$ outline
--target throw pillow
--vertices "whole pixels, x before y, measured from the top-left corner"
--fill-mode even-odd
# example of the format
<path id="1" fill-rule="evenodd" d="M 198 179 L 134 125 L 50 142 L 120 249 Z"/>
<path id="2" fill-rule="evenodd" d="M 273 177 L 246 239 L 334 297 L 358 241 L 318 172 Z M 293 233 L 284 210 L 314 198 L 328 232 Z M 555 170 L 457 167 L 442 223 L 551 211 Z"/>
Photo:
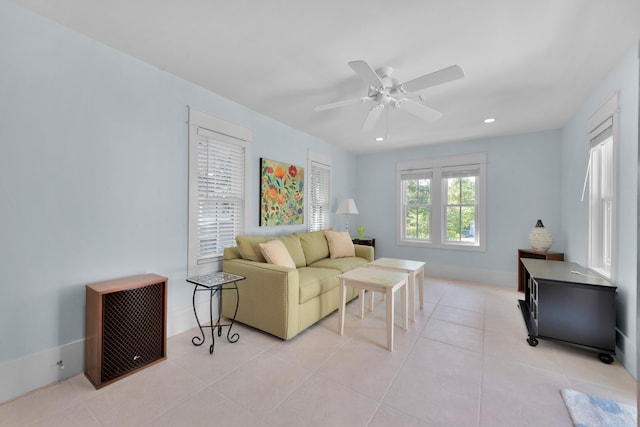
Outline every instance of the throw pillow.
<path id="1" fill-rule="evenodd" d="M 355 256 L 355 249 L 351 238 L 348 232 L 338 232 L 329 230 L 325 230 L 325 235 L 327 239 L 329 247 L 330 258 L 353 257 Z"/>
<path id="2" fill-rule="evenodd" d="M 295 264 L 284 244 L 281 240 L 277 239 L 278 240 L 272 240 L 268 242 L 259 244 L 261 251 L 267 262 L 276 265 L 292 268 L 296 268 Z"/>

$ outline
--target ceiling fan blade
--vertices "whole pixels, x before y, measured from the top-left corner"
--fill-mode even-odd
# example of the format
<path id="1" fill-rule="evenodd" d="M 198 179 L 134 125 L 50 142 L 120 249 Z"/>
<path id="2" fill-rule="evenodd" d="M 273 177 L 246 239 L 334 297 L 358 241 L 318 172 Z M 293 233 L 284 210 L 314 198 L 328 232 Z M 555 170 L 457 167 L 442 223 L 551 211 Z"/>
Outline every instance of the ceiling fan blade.
<path id="1" fill-rule="evenodd" d="M 367 101 L 373 98 L 366 96 L 368 97 L 363 97 L 344 100 L 318 106 L 314 107 L 314 111 L 318 112 L 354 104 Z"/>
<path id="2" fill-rule="evenodd" d="M 424 89 L 451 81 L 464 77 L 464 72 L 457 64 L 449 67 L 427 74 L 404 83 L 401 85 L 403 90 L 407 93 L 416 92 L 420 91 Z"/>
<path id="3" fill-rule="evenodd" d="M 408 99 L 404 100 L 399 108 L 423 120 L 428 121 L 433 121 L 437 120 L 442 117 L 442 113 L 438 111 L 419 103 Z"/>
<path id="4" fill-rule="evenodd" d="M 373 87 L 380 87 L 385 86 L 381 79 L 375 71 L 366 61 L 362 60 L 358 60 L 347 63 L 353 70 L 368 86 Z"/>
<path id="5" fill-rule="evenodd" d="M 378 104 L 373 107 L 369 112 L 363 124 L 362 128 L 362 132 L 367 132 L 373 129 L 384 109 L 384 104 Z"/>

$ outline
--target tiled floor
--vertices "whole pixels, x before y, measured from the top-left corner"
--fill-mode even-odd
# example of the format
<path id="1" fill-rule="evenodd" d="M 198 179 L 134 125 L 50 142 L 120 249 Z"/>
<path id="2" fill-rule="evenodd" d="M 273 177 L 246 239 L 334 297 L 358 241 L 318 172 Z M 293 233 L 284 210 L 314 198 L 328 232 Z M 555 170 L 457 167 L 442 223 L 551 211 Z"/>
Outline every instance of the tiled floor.
<path id="1" fill-rule="evenodd" d="M 560 393 L 561 388 L 570 388 L 631 404 L 636 403 L 636 382 L 616 360 L 612 365 L 602 364 L 594 353 L 541 340 L 535 349 L 525 342 L 526 332 L 517 303 L 522 294 L 499 287 L 449 282 L 428 278 L 425 288 L 425 306 L 407 332 L 396 326 L 394 352 L 386 351 L 385 305 L 378 302 L 373 313 L 367 313 L 363 321 L 357 317 L 358 301 L 348 304 L 344 337 L 337 334 L 337 312 L 287 342 L 239 325 L 240 341 L 234 344 L 218 339 L 213 356 L 208 353 L 209 335 L 205 346 L 195 347 L 190 343 L 195 330 L 169 338 L 167 360 L 97 391 L 80 375 L 0 406 L 0 426 L 254 426 L 572 426 Z"/>

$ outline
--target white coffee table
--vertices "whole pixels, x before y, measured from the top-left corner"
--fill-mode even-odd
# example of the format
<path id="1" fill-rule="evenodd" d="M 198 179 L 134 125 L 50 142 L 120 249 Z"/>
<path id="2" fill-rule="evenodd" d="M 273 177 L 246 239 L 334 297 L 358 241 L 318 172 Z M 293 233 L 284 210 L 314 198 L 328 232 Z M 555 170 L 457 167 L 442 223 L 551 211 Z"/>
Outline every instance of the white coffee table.
<path id="1" fill-rule="evenodd" d="M 418 279 L 419 301 L 420 310 L 423 308 L 424 297 L 423 293 L 424 281 L 424 262 L 389 258 L 380 258 L 368 264 L 370 268 L 381 269 L 390 271 L 401 272 L 409 274 L 409 280 L 408 284 L 409 290 L 409 315 L 411 320 L 415 322 L 415 294 L 416 276 Z M 373 298 L 373 293 L 370 297 Z"/>
<path id="2" fill-rule="evenodd" d="M 341 275 L 337 276 L 340 282 L 339 287 L 339 331 L 342 336 L 344 332 L 344 324 L 346 297 L 345 287 L 348 286 L 354 288 L 359 289 L 360 307 L 360 318 L 364 318 L 364 294 L 366 290 L 385 293 L 386 297 L 387 344 L 388 351 L 393 351 L 394 324 L 394 294 L 399 288 L 401 292 L 402 310 L 402 328 L 406 331 L 408 327 L 407 310 L 407 294 L 406 290 L 408 281 L 408 274 L 390 271 L 378 270 L 363 267 L 359 267 Z"/>

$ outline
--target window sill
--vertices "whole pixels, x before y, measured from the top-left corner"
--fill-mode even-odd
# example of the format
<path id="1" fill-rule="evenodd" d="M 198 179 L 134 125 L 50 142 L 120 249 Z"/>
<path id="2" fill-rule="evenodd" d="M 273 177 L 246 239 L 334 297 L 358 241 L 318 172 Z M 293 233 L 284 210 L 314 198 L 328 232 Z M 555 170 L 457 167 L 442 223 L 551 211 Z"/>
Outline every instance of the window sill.
<path id="1" fill-rule="evenodd" d="M 427 248 L 434 249 L 441 249 L 459 251 L 482 252 L 487 251 L 484 245 L 459 244 L 447 243 L 438 243 L 422 241 L 414 241 L 402 240 L 397 242 L 397 246 L 406 246 Z"/>

